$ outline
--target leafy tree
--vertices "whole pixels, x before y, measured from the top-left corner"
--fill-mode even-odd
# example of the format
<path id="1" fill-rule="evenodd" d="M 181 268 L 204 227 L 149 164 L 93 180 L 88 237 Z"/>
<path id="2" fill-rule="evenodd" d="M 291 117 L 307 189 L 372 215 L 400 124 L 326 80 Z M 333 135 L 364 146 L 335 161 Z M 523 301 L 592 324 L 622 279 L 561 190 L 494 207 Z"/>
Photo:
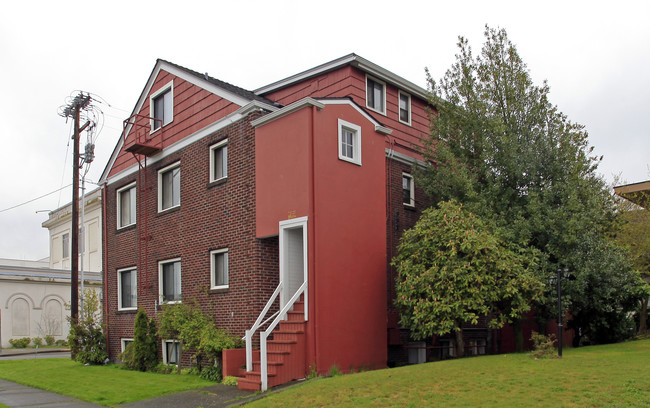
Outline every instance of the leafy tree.
<path id="1" fill-rule="evenodd" d="M 634 334 L 635 325 L 632 317 L 642 299 L 646 300 L 650 292 L 638 273 L 631 265 L 629 253 L 621 247 L 597 237 L 588 236 L 579 244 L 579 250 L 575 251 L 569 262 L 570 268 L 575 279 L 563 281 L 563 286 L 570 295 L 570 310 L 572 317 L 567 323 L 567 328 L 573 328 L 576 334 L 573 340 L 574 346 L 578 346 L 585 337 L 589 343 L 609 343 L 623 340 Z"/>
<path id="2" fill-rule="evenodd" d="M 431 208 L 424 211 L 415 226 L 404 233 L 398 248 L 398 254 L 392 262 L 398 273 L 395 303 L 400 310 L 402 326 L 410 328 L 412 337 L 418 339 L 454 332 L 457 354 L 462 357 L 464 353 L 462 330 L 463 324 L 476 324 L 481 316 L 489 316 L 491 327 L 498 327 L 529 310 L 529 301 L 540 293 L 541 285 L 530 272 L 535 260 L 534 252 L 519 252 L 510 248 L 489 230 L 482 220 L 455 202 L 441 202 L 437 209 Z"/>
<path id="3" fill-rule="evenodd" d="M 147 314 L 143 309 L 139 309 L 134 324 L 134 337 L 132 345 L 132 360 L 128 363 L 133 370 L 145 371 L 153 369 L 158 363 L 158 359 L 156 337 L 156 328 L 154 320 L 149 321 Z"/>
<path id="4" fill-rule="evenodd" d="M 640 273 L 646 284 L 650 284 L 650 233 L 650 214 L 647 209 L 629 208 L 621 206 L 620 216 L 624 223 L 621 229 L 615 236 L 615 242 L 625 246 L 630 252 L 632 256 L 632 264 Z M 648 302 L 650 302 L 650 296 L 647 296 L 640 301 L 639 326 L 638 333 L 641 334 L 647 333 L 648 329 L 647 325 L 648 319 Z"/>
<path id="5" fill-rule="evenodd" d="M 195 351 L 195 357 L 200 372 L 204 361 L 214 364 L 220 362 L 222 349 L 233 348 L 239 344 L 238 340 L 225 330 L 216 328 L 214 324 L 202 311 L 196 302 L 186 303 L 162 306 L 163 312 L 160 319 L 159 336 L 163 338 L 179 340 L 181 344 L 181 354 L 184 348 Z"/>
<path id="6" fill-rule="evenodd" d="M 589 236 L 602 240 L 615 226 L 614 202 L 602 178 L 596 172 L 600 158 L 594 157 L 583 126 L 573 123 L 549 101 L 549 85 L 545 82 L 540 86 L 534 85 L 526 65 L 503 29 L 485 28 L 486 41 L 479 56 L 474 56 L 466 39 L 460 38 L 455 62 L 440 81 L 436 82 L 429 76 L 431 100 L 437 111 L 431 115 L 431 137 L 425 142 L 422 154 L 429 166 L 418 174 L 418 182 L 433 200 L 459 200 L 468 210 L 494 225 L 495 231 L 513 246 L 537 249 L 539 257 L 536 273 L 539 281 L 544 282 L 560 267 L 566 267 L 581 249 L 580 244 Z M 552 319 L 555 313 L 557 299 L 552 288 L 547 287 L 545 295 L 539 298 L 534 307 L 539 318 Z M 602 274 L 615 274 L 618 270 L 609 269 L 598 271 Z M 609 299 L 609 303 L 616 304 L 624 299 Z M 578 292 L 570 298 L 580 298 Z"/>
<path id="7" fill-rule="evenodd" d="M 86 289 L 84 292 L 84 308 L 78 319 L 69 318 L 70 324 L 70 332 L 68 338 L 73 359 L 84 364 L 92 364 L 94 365 L 103 364 L 108 357 L 106 350 L 106 339 L 101 321 L 101 307 L 99 297 L 96 291 L 92 289 Z"/>

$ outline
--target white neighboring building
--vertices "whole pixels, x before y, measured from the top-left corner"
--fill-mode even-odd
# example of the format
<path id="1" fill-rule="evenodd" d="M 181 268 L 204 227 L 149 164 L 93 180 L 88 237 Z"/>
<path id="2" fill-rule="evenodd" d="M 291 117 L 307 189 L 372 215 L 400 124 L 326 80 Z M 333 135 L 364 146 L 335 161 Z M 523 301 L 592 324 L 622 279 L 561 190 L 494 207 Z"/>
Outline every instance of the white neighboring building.
<path id="1" fill-rule="evenodd" d="M 41 225 L 48 229 L 50 237 L 50 258 L 38 261 L 27 261 L 11 259 L 0 259 L 0 345 L 4 348 L 11 347 L 9 340 L 27 337 L 44 337 L 49 334 L 58 339 L 66 339 L 70 328 L 67 319 L 70 313 L 71 221 L 72 205 L 68 204 L 49 213 L 49 219 Z M 83 251 L 83 286 L 92 288 L 101 294 L 102 290 L 102 244 L 101 189 L 96 189 L 85 196 L 86 205 L 84 217 L 85 237 L 83 245 L 80 241 L 80 251 Z M 81 272 L 82 266 L 80 261 L 79 287 L 81 292 Z"/>

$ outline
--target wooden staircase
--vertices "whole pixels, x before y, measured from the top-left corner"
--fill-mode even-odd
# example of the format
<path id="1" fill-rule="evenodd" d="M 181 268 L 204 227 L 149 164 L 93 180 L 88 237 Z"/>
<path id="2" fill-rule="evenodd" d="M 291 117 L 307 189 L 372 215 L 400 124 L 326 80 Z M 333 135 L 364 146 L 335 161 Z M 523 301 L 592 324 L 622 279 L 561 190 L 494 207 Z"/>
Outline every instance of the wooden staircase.
<path id="1" fill-rule="evenodd" d="M 306 323 L 304 317 L 304 304 L 302 300 L 294 302 L 294 310 L 287 312 L 287 319 L 280 322 L 278 326 L 272 333 L 272 338 L 267 339 L 268 381 L 269 388 L 297 379 L 304 378 L 306 370 L 305 343 L 305 331 Z M 246 371 L 244 376 L 238 379 L 238 389 L 256 391 L 261 390 L 261 375 L 260 354 L 259 350 L 254 350 L 253 371 Z"/>

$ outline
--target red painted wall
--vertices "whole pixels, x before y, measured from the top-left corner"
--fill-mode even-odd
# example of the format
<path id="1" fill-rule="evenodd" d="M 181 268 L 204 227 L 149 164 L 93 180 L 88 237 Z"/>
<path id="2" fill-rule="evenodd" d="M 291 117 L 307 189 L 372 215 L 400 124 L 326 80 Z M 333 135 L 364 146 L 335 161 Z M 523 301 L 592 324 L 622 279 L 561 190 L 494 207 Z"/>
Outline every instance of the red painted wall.
<path id="1" fill-rule="evenodd" d="M 279 220 L 307 215 L 309 236 L 309 309 L 307 365 L 315 366 L 320 372 L 327 372 L 334 364 L 344 371 L 360 367 L 384 367 L 386 362 L 386 234 L 385 143 L 384 136 L 376 132 L 373 124 L 350 105 L 328 105 L 323 109 L 307 108 L 256 129 L 257 236 L 277 235 Z M 361 126 L 362 167 L 338 159 L 338 118 Z M 295 152 L 304 152 L 304 157 L 296 157 Z M 310 143 L 313 143 L 313 163 L 311 151 Z"/>

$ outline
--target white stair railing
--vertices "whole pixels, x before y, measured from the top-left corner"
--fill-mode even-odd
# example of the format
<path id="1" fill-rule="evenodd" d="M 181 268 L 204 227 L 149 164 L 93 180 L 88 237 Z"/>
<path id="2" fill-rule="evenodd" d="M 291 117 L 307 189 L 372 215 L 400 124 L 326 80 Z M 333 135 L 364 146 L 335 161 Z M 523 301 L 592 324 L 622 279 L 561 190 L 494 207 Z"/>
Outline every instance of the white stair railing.
<path id="1" fill-rule="evenodd" d="M 281 281 L 268 301 L 264 308 L 251 328 L 245 332 L 246 354 L 246 371 L 252 371 L 253 367 L 253 360 L 252 339 L 255 333 L 259 328 L 261 326 L 277 315 L 280 312 L 276 312 L 263 322 L 263 320 L 277 297 L 281 293 L 283 286 L 283 282 Z"/>

